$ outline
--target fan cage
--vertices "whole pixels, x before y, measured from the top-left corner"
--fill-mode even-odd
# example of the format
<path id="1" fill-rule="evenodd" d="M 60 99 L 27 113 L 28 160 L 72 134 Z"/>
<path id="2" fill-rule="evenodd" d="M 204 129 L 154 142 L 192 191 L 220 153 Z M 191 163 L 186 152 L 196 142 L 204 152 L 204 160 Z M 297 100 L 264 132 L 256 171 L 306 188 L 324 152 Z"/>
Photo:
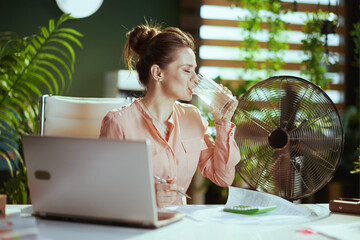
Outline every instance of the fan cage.
<path id="1" fill-rule="evenodd" d="M 260 82 L 249 89 L 239 100 L 239 104 L 232 120 L 236 126 L 235 139 L 240 150 L 240 161 L 236 167 L 236 170 L 245 182 L 253 189 L 277 195 L 289 200 L 296 200 L 310 196 L 327 184 L 334 175 L 339 165 L 343 150 L 344 141 L 343 130 L 339 114 L 334 104 L 321 88 L 304 79 L 291 76 L 276 76 Z"/>

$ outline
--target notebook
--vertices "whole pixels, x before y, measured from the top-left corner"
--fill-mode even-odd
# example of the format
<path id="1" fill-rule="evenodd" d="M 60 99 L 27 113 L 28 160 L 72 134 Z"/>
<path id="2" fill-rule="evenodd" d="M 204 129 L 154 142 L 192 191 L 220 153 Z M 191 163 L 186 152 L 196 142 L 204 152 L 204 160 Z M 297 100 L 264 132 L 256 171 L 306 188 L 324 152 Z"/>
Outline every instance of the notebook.
<path id="1" fill-rule="evenodd" d="M 164 212 L 158 213 L 156 203 L 149 141 L 128 141 L 104 139 L 75 138 L 31 135 L 22 135 L 23 148 L 31 200 L 34 214 L 41 217 L 82 221 L 87 221 L 144 227 L 160 227 L 183 218 L 184 214 Z"/>

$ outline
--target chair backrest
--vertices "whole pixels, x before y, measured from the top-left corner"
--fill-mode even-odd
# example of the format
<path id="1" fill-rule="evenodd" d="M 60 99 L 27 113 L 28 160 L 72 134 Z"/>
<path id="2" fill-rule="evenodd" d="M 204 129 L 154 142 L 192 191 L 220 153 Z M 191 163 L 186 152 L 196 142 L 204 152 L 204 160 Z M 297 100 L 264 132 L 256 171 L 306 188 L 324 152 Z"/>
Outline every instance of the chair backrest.
<path id="1" fill-rule="evenodd" d="M 119 108 L 128 104 L 134 101 L 134 98 L 91 98 L 73 97 L 59 96 L 43 95 L 40 100 L 39 123 L 39 135 L 54 136 L 85 137 L 94 138 L 99 138 L 101 122 L 106 113 L 113 109 Z"/>

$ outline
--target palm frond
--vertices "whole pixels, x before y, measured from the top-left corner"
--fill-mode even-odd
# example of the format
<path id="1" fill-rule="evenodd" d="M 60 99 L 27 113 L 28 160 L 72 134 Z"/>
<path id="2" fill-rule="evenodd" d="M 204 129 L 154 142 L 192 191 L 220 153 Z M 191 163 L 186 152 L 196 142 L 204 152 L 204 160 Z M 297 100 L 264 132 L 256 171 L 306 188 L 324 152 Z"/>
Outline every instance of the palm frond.
<path id="1" fill-rule="evenodd" d="M 19 37 L 16 33 L 6 32 L 0 33 L 0 130 L 1 134 L 0 143 L 0 161 L 6 161 L 12 176 L 20 172 L 13 167 L 14 157 L 24 167 L 24 163 L 19 150 L 21 146 L 21 134 L 28 133 L 34 133 L 37 129 L 38 107 L 38 100 L 41 95 L 46 94 L 51 94 L 60 95 L 71 85 L 75 59 L 75 52 L 73 46 L 83 47 L 79 38 L 84 35 L 73 29 L 69 28 L 62 28 L 61 25 L 70 18 L 69 14 L 63 14 L 56 23 L 53 19 L 49 20 L 48 27 L 43 26 L 39 28 L 39 33 L 34 35 L 23 37 Z"/>

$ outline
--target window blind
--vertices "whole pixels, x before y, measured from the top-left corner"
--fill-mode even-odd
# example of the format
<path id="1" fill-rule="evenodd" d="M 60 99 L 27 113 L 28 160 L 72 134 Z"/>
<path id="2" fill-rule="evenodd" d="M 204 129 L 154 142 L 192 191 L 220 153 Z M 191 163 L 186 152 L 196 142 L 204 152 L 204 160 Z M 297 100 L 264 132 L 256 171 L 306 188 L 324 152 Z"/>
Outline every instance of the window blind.
<path id="1" fill-rule="evenodd" d="M 265 70 L 247 70 L 245 64 L 244 51 L 241 47 L 244 39 L 239 23 L 248 12 L 245 8 L 232 6 L 231 2 L 224 0 L 197 0 L 193 1 L 187 0 L 181 0 L 182 10 L 180 23 L 181 27 L 195 35 L 198 45 L 198 55 L 199 71 L 208 77 L 215 78 L 220 77 L 223 82 L 235 87 L 247 80 L 262 79 L 269 77 Z M 345 89 L 344 76 L 345 70 L 344 55 L 345 51 L 344 36 L 345 29 L 343 25 L 344 9 L 337 0 L 331 0 L 329 5 L 329 0 L 296 0 L 296 11 L 289 11 L 281 17 L 287 24 L 288 31 L 284 34 L 285 42 L 289 45 L 289 49 L 283 50 L 282 60 L 284 61 L 283 70 L 276 71 L 271 75 L 289 75 L 301 77 L 306 79 L 305 75 L 300 74 L 301 62 L 305 57 L 303 52 L 300 48 L 302 44 L 300 41 L 306 37 L 302 31 L 306 20 L 306 12 L 329 11 L 338 14 L 339 19 L 339 23 L 336 29 L 336 34 L 328 34 L 328 48 L 330 52 L 332 61 L 337 62 L 337 68 L 334 70 L 329 69 L 325 76 L 331 79 L 330 87 L 326 92 L 339 109 L 343 109 L 345 105 L 344 93 Z M 268 24 L 264 23 L 261 26 L 261 31 L 256 35 L 260 48 L 258 53 L 255 57 L 255 61 L 259 64 L 264 63 L 267 52 L 267 32 L 269 28 Z M 285 9 L 291 9 L 294 5 L 294 1 L 286 0 L 281 3 Z"/>

